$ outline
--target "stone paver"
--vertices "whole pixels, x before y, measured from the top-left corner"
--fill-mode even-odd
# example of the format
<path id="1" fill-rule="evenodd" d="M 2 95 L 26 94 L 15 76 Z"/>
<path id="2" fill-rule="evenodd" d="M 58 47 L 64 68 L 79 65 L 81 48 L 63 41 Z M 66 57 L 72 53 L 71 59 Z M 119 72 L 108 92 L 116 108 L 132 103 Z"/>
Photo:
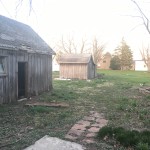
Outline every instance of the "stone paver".
<path id="1" fill-rule="evenodd" d="M 88 131 L 94 133 L 98 132 L 100 128 L 98 127 L 90 127 L 92 128 L 88 129 Z"/>
<path id="2" fill-rule="evenodd" d="M 73 141 L 77 139 L 77 137 L 70 135 L 67 134 L 65 137 L 67 139 L 73 140 Z"/>
<path id="3" fill-rule="evenodd" d="M 85 136 L 88 138 L 95 137 L 96 135 L 96 133 L 89 133 Z"/>
<path id="4" fill-rule="evenodd" d="M 100 124 L 107 125 L 107 122 L 109 122 L 105 119 L 98 119 L 100 118 L 96 119 L 96 122 Z"/>
<path id="5" fill-rule="evenodd" d="M 79 124 L 80 124 L 86 127 L 90 125 L 91 123 L 88 121 L 81 120 L 76 123 Z"/>
<path id="6" fill-rule="evenodd" d="M 70 140 L 73 141 L 79 140 L 83 142 L 83 143 L 92 144 L 90 143 L 95 143 L 95 139 L 94 138 L 99 130 L 104 126 L 107 125 L 108 121 L 109 120 L 104 119 L 104 114 L 101 113 L 101 114 L 94 111 L 90 111 L 90 112 L 89 116 L 85 116 L 82 120 L 79 121 L 73 126 L 72 127 L 65 137 L 65 138 Z"/>
<path id="7" fill-rule="evenodd" d="M 77 136 L 81 136 L 81 135 L 84 131 L 83 130 L 79 130 L 71 129 L 68 133 L 68 135 Z"/>
<path id="8" fill-rule="evenodd" d="M 93 123 L 95 124 L 91 124 L 91 127 L 101 127 L 101 125 L 97 123 Z"/>
<path id="9" fill-rule="evenodd" d="M 79 144 L 72 142 L 62 140 L 54 137 L 50 137 L 46 135 L 47 136 L 45 136 L 39 140 L 35 142 L 35 144 L 28 147 L 29 148 L 23 149 L 26 150 L 84 150 L 85 148 Z"/>
<path id="10" fill-rule="evenodd" d="M 87 138 L 82 141 L 88 143 L 86 144 L 91 144 L 95 143 L 95 140 L 91 138 Z"/>
<path id="11" fill-rule="evenodd" d="M 82 131 L 86 130 L 85 126 L 80 124 L 76 124 L 70 129 L 77 130 L 84 130 Z"/>

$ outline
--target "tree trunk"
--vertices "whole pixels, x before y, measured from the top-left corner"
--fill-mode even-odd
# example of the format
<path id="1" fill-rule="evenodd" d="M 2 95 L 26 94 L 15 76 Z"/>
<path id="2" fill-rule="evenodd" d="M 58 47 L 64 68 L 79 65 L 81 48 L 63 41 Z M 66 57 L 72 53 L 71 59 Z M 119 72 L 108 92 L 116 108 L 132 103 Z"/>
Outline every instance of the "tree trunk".
<path id="1" fill-rule="evenodd" d="M 150 71 L 150 60 L 147 61 L 147 67 L 149 73 Z"/>

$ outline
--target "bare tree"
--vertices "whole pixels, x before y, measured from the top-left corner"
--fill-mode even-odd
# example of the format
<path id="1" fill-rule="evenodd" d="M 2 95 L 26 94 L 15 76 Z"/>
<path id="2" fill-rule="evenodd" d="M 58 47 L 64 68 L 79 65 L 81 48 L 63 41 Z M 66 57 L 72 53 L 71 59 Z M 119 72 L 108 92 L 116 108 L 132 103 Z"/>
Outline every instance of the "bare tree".
<path id="1" fill-rule="evenodd" d="M 146 64 L 147 67 L 149 72 L 150 72 L 150 50 L 149 46 L 145 48 L 144 46 L 140 52 L 141 52 L 142 59 L 143 59 L 145 64 Z"/>
<path id="2" fill-rule="evenodd" d="M 65 53 L 76 53 L 76 45 L 75 45 L 73 37 L 68 39 L 66 42 L 62 36 L 61 43 L 59 46 L 59 48 L 60 46 L 59 51 L 61 51 Z"/>
<path id="3" fill-rule="evenodd" d="M 86 45 L 86 41 L 85 39 L 81 39 L 83 40 L 79 43 L 75 42 L 74 38 L 72 37 L 70 37 L 66 40 L 65 41 L 63 36 L 59 43 L 58 45 L 57 43 L 57 51 L 61 51 L 61 53 L 76 53 L 74 54 L 79 53 L 84 53 L 88 51 L 89 50 L 85 47 Z"/>
<path id="4" fill-rule="evenodd" d="M 101 43 L 101 45 L 96 38 L 94 38 L 91 51 L 93 58 L 95 64 L 98 65 L 99 62 L 100 64 L 103 58 L 103 52 L 105 48 L 105 44 Z"/>

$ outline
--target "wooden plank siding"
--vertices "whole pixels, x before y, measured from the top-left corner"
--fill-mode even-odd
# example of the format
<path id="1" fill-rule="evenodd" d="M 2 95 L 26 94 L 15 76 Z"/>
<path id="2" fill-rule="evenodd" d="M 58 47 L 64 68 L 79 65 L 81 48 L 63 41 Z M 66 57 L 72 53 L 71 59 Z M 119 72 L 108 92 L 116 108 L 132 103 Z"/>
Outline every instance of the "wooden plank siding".
<path id="1" fill-rule="evenodd" d="M 83 79 L 87 80 L 88 79 L 92 79 L 96 77 L 96 66 L 93 61 L 92 55 L 90 54 L 62 54 L 59 59 L 58 62 L 60 65 L 60 78 L 69 79 Z"/>
<path id="2" fill-rule="evenodd" d="M 96 66 L 93 62 L 92 59 L 92 57 L 87 65 L 88 69 L 88 79 L 92 79 L 96 77 Z"/>
<path id="3" fill-rule="evenodd" d="M 0 104 L 5 103 L 14 102 L 18 100 L 18 62 L 25 62 L 26 64 L 26 92 L 27 90 L 26 96 L 29 97 L 40 94 L 42 92 L 46 91 L 51 90 L 52 86 L 52 57 L 51 55 L 32 53 L 27 53 L 26 51 L 22 51 L 8 50 L 0 49 L 0 56 L 4 56 L 6 61 L 5 64 L 6 74 L 4 75 L 0 75 Z"/>
<path id="4" fill-rule="evenodd" d="M 75 79 L 88 79 L 87 72 L 88 71 L 87 64 L 61 64 L 60 67 L 60 78 Z"/>

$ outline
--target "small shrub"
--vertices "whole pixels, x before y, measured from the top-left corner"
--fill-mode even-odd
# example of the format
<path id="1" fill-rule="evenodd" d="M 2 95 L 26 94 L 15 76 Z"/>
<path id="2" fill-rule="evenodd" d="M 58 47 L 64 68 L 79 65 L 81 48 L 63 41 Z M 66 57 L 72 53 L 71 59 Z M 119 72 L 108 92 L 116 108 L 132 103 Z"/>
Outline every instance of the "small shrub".
<path id="1" fill-rule="evenodd" d="M 137 133 L 139 132 L 133 131 L 126 131 L 126 130 L 122 128 L 121 127 L 119 131 L 116 127 L 116 129 L 113 129 L 118 131 L 120 132 L 116 132 L 115 137 L 116 140 L 122 145 L 126 147 L 133 146 L 137 143 L 139 139 L 138 138 Z"/>
<path id="2" fill-rule="evenodd" d="M 120 58 L 117 56 L 113 56 L 110 62 L 110 68 L 113 70 L 120 70 L 121 69 Z"/>
<path id="3" fill-rule="evenodd" d="M 116 136 L 116 134 L 124 133 L 125 131 L 126 130 L 122 127 L 117 127 L 119 128 L 115 128 L 114 127 L 113 132 Z"/>
<path id="4" fill-rule="evenodd" d="M 112 127 L 104 126 L 106 127 L 101 128 L 100 132 L 98 132 L 98 135 L 97 135 L 99 139 L 102 139 L 106 136 L 112 137 L 113 136 L 113 132 Z"/>
<path id="5" fill-rule="evenodd" d="M 114 128 L 106 126 L 102 128 L 101 128 L 97 135 L 99 139 L 103 139 L 106 135 L 108 138 L 112 138 L 113 136 L 114 140 L 115 138 L 117 142 L 123 146 L 128 147 L 141 147 L 139 146 L 147 147 L 146 145 L 150 146 L 150 131 L 146 131 L 146 130 L 142 132 L 139 132 L 135 130 L 129 131 L 131 130 L 125 130 L 124 128 L 120 127 Z M 138 145 L 139 142 L 143 143 L 140 145 Z M 144 150 L 148 150 L 146 149 L 141 149 Z"/>

